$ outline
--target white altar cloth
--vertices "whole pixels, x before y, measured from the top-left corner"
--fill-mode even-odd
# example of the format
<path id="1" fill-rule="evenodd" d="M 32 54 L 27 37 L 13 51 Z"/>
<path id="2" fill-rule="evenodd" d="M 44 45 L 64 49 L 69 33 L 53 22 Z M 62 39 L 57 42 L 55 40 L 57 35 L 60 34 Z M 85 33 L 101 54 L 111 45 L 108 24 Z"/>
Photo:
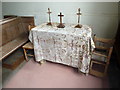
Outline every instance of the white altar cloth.
<path id="1" fill-rule="evenodd" d="M 92 38 L 92 32 L 91 28 L 84 24 L 82 28 L 74 28 L 75 25 L 73 24 L 65 24 L 65 28 L 57 28 L 58 23 L 52 23 L 53 26 L 47 26 L 46 23 L 43 24 L 36 27 L 31 30 L 29 36 L 29 40 L 33 43 L 34 47 L 35 59 L 39 62 L 41 60 L 46 60 L 54 62 L 60 63 L 74 67 L 77 67 L 79 71 L 83 72 L 84 73 L 89 73 L 89 67 L 91 56 L 91 52 L 95 47 Z"/>

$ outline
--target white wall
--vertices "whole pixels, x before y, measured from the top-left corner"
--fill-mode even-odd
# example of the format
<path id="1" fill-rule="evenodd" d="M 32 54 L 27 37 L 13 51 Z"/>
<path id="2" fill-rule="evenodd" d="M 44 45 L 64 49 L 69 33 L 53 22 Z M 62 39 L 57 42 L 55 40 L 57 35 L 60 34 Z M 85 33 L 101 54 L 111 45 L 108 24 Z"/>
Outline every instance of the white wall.
<path id="1" fill-rule="evenodd" d="M 97 36 L 109 38 L 113 38 L 114 37 L 117 30 L 118 22 L 118 3 L 116 2 L 25 2 L 3 2 L 3 15 L 9 15 L 7 14 L 18 15 L 34 15 L 35 17 L 36 25 L 43 23 L 48 21 L 47 8 L 50 8 L 52 11 L 52 21 L 55 22 L 59 22 L 59 19 L 57 15 L 61 12 L 65 15 L 63 19 L 64 22 L 67 23 L 77 23 L 77 18 L 76 13 L 78 8 L 81 8 L 82 15 L 81 18 L 81 24 L 86 24 L 93 28 L 93 33 L 96 33 L 97 35 Z"/>
<path id="2" fill-rule="evenodd" d="M 2 2 L 0 0 L 0 19 L 2 19 Z"/>

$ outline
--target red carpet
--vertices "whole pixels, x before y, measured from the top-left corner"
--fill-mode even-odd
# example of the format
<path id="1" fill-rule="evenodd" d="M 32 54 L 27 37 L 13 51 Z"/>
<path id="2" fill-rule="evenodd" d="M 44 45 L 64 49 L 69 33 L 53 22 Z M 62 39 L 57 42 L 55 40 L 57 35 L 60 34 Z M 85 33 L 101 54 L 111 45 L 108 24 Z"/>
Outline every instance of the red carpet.
<path id="1" fill-rule="evenodd" d="M 41 65 L 41 66 L 37 63 L 32 60 L 31 60 L 22 67 L 9 81 L 3 88 L 106 88 L 108 87 L 108 83 L 107 79 L 103 79 L 95 77 L 90 75 L 86 76 L 84 74 L 80 73 L 77 72 L 77 69 L 63 65 L 59 64 L 51 63 L 52 62 L 47 62 Z"/>

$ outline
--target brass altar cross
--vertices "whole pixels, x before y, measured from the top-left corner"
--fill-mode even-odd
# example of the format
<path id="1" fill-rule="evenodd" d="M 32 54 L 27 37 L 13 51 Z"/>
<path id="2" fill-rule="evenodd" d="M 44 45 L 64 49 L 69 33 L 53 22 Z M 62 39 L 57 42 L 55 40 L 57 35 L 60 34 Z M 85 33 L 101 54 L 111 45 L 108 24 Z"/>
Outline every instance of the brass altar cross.
<path id="1" fill-rule="evenodd" d="M 81 13 L 80 12 L 80 7 L 78 10 L 77 16 L 78 14 L 78 25 L 75 26 L 75 28 L 81 28 L 83 26 L 81 25 L 80 24 L 80 17 Z"/>
<path id="2" fill-rule="evenodd" d="M 52 12 L 51 13 L 49 8 L 48 7 L 48 12 L 47 12 L 49 15 L 49 23 L 48 21 L 47 25 L 53 25 L 51 23 L 51 19 L 50 15 Z"/>
<path id="3" fill-rule="evenodd" d="M 61 12 L 60 11 L 60 15 L 58 15 L 60 18 L 60 24 L 56 27 L 60 28 L 64 28 L 65 27 L 63 23 L 62 22 L 62 18 L 64 15 L 63 16 Z"/>

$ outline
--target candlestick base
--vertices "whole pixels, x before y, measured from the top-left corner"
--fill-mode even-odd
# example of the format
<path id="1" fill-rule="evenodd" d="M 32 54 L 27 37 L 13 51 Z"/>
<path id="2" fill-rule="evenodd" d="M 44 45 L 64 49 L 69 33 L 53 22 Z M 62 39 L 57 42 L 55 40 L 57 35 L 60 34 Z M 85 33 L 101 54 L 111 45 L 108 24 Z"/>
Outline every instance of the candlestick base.
<path id="1" fill-rule="evenodd" d="M 65 26 L 65 25 L 61 23 L 56 27 L 60 28 L 64 28 Z"/>
<path id="2" fill-rule="evenodd" d="M 48 22 L 47 25 L 52 26 L 52 23 L 50 22 Z"/>
<path id="3" fill-rule="evenodd" d="M 82 28 L 82 26 L 83 25 L 79 24 L 74 27 L 76 28 Z"/>

